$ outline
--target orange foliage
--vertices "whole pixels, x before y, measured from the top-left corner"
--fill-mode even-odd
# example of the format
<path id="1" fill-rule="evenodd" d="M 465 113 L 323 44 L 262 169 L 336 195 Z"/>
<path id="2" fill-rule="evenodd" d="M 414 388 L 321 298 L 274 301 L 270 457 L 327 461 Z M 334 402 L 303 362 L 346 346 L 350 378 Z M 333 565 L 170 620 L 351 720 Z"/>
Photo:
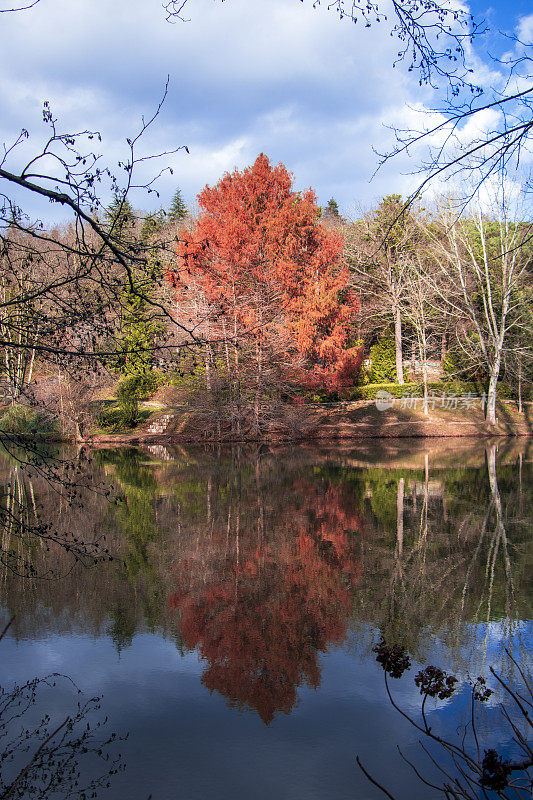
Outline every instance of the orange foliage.
<path id="1" fill-rule="evenodd" d="M 341 235 L 319 224 L 316 198 L 312 190 L 294 193 L 291 176 L 284 165 L 272 166 L 265 154 L 260 154 L 253 165 L 243 170 L 225 174 L 214 187 L 206 187 L 197 198 L 201 211 L 193 232 L 184 231 L 177 248 L 177 262 L 167 277 L 182 297 L 199 286 L 209 303 L 225 314 L 239 333 L 261 338 L 265 345 L 289 341 L 294 354 L 303 355 L 314 374 L 306 380 L 336 383 L 353 379 L 353 374 L 360 367 L 359 348 L 349 348 L 351 329 L 358 306 L 357 298 L 349 285 L 349 272 L 342 260 L 343 241 Z"/>

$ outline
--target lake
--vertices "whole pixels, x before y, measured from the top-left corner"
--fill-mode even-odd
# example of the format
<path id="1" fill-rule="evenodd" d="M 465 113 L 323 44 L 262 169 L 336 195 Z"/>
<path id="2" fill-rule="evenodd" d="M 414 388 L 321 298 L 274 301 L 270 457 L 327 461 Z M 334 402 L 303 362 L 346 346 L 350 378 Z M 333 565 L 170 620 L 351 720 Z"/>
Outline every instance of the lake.
<path id="1" fill-rule="evenodd" d="M 470 717 L 470 681 L 494 668 L 509 682 L 519 678 L 516 665 L 530 666 L 532 631 L 532 446 L 528 440 L 416 440 L 323 447 L 147 448 L 83 451 L 46 449 L 36 455 L 10 446 L 0 461 L 3 515 L 0 623 L 16 616 L 0 645 L 0 682 L 7 697 L 15 685 L 57 672 L 61 676 L 36 686 L 23 714 L 0 730 L 0 742 L 12 741 L 23 724 L 38 743 L 42 714 L 50 714 L 49 732 L 75 713 L 77 705 L 97 696 L 99 708 L 82 709 L 77 723 L 80 731 L 107 720 L 93 735 L 118 737 L 102 749 L 118 759 L 109 778 L 85 793 L 112 800 L 229 798 L 346 800 L 384 797 L 359 770 L 355 757 L 398 798 L 433 798 L 439 795 L 420 781 L 398 751 L 432 777 L 436 771 L 420 749 L 420 733 L 391 705 L 374 648 L 381 636 L 406 648 L 414 665 L 400 680 L 388 679 L 396 704 L 418 720 L 422 700 L 413 676 L 430 663 L 459 678 L 454 697 L 426 705 L 433 730 L 453 738 Z M 78 763 L 77 788 L 63 765 L 64 781 L 56 788 L 42 763 L 30 797 L 69 797 L 103 772 L 100 758 L 81 740 L 69 750 L 69 764 Z M 497 707 L 503 693 L 497 691 L 480 711 L 478 734 L 483 743 L 513 754 L 510 730 Z M 5 787 L 24 763 L 23 740 L 2 773 Z M 92 564 L 106 547 L 111 558 Z M 57 540 L 68 535 L 68 552 Z"/>

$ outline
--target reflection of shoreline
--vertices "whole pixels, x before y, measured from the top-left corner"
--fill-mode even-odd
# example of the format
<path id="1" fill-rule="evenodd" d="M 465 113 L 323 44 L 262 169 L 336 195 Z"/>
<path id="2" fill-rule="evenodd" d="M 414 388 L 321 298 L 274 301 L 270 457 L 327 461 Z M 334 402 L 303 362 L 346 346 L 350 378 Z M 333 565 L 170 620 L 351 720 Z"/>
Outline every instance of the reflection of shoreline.
<path id="1" fill-rule="evenodd" d="M 499 438 L 491 440 L 465 437 L 458 440 L 447 438 L 407 438 L 391 438 L 354 443 L 338 442 L 329 445 L 303 442 L 291 445 L 261 445 L 259 449 L 263 457 L 270 455 L 280 459 L 288 457 L 315 464 L 332 458 L 343 466 L 363 468 L 369 467 L 419 469 L 423 469 L 426 453 L 430 458 L 433 469 L 457 468 L 459 458 L 462 466 L 484 468 L 486 461 L 486 447 L 495 442 L 498 448 L 498 464 L 514 463 L 520 455 L 525 463 L 533 462 L 533 439 L 522 437 Z M 144 445 L 138 448 L 140 452 L 146 451 L 156 461 L 188 462 L 208 457 L 218 458 L 222 455 L 228 457 L 237 447 L 247 457 L 253 458 L 258 449 L 255 444 L 230 446 L 207 445 L 203 447 L 168 443 L 155 445 Z"/>

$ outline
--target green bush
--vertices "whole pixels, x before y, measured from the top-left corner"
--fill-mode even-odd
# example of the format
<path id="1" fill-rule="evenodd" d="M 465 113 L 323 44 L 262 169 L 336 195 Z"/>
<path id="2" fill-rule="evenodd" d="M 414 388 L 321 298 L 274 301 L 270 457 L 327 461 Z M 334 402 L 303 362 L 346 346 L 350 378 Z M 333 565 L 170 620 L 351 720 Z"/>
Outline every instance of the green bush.
<path id="1" fill-rule="evenodd" d="M 528 384 L 522 387 L 522 402 L 533 402 L 533 384 Z"/>
<path id="2" fill-rule="evenodd" d="M 206 385 L 206 371 L 205 362 L 190 358 L 185 358 L 180 364 L 179 368 L 174 371 L 170 380 L 170 385 L 174 388 L 186 393 L 200 391 L 204 390 Z M 214 365 L 215 374 L 221 372 L 225 372 L 225 364 L 216 361 Z"/>
<path id="3" fill-rule="evenodd" d="M 123 405 L 130 403 L 134 400 L 143 400 L 152 396 L 162 383 L 162 375 L 154 371 L 147 372 L 134 374 L 122 379 L 118 386 L 117 395 L 118 402 Z"/>
<path id="4" fill-rule="evenodd" d="M 395 398 L 411 397 L 423 397 L 424 393 L 423 383 L 406 383 L 402 385 L 388 382 L 382 382 L 358 386 L 343 391 L 341 399 L 337 392 L 330 392 L 326 390 L 316 392 L 311 395 L 307 395 L 302 398 L 307 403 L 335 403 L 340 399 L 350 401 L 374 400 L 378 392 L 387 392 Z M 428 396 L 453 396 L 462 397 L 466 395 L 481 397 L 486 391 L 486 385 L 481 381 L 452 379 L 446 377 L 439 381 L 428 383 Z M 517 397 L 516 389 L 505 382 L 498 383 L 497 395 L 498 399 L 516 401 Z M 522 391 L 522 398 L 525 402 L 533 400 L 533 389 L 532 385 L 525 385 Z"/>
<path id="5" fill-rule="evenodd" d="M 376 398 L 377 393 L 383 391 L 387 392 L 397 399 L 405 396 L 422 397 L 424 394 L 424 387 L 423 383 L 406 383 L 402 385 L 395 383 L 379 383 L 355 388 L 349 393 L 349 400 L 371 400 Z M 474 382 L 470 382 L 454 380 L 454 381 L 443 381 L 428 383 L 428 394 L 439 396 L 443 394 L 461 396 L 470 393 L 476 396 L 481 396 L 484 390 L 483 386 Z"/>
<path id="6" fill-rule="evenodd" d="M 394 338 L 391 334 L 387 334 L 374 345 L 370 351 L 370 360 L 371 364 L 370 369 L 369 376 L 371 383 L 378 383 L 388 381 L 394 381 L 397 379 L 396 364 L 396 354 Z"/>
<path id="7" fill-rule="evenodd" d="M 114 406 L 116 407 L 102 409 L 97 416 L 96 421 L 97 425 L 104 430 L 111 432 L 117 432 L 124 429 L 124 423 L 121 408 Z"/>
<path id="8" fill-rule="evenodd" d="M 445 380 L 450 380 L 455 379 L 460 380 L 460 375 L 466 372 L 465 364 L 461 363 L 461 359 L 453 351 L 448 351 L 442 363 L 443 374 Z"/>
<path id="9" fill-rule="evenodd" d="M 502 381 L 503 382 L 498 382 L 497 389 L 497 395 L 498 399 L 516 400 L 518 395 L 517 389 L 506 382 Z"/>
<path id="10" fill-rule="evenodd" d="M 26 407 L 21 405 L 15 404 L 8 409 L 0 419 L 0 430 L 9 433 L 16 435 L 49 435 L 59 433 L 58 419 L 39 410 Z"/>
<path id="11" fill-rule="evenodd" d="M 110 433 L 115 433 L 128 432 L 146 420 L 150 415 L 150 411 L 139 411 L 137 402 L 133 401 L 130 405 L 117 405 L 105 408 L 101 410 L 96 419 L 97 426 L 103 430 Z"/>
<path id="12" fill-rule="evenodd" d="M 406 383 L 402 385 L 395 383 L 373 383 L 365 386 L 356 387 L 349 392 L 347 398 L 349 400 L 371 400 L 375 399 L 378 392 L 384 391 L 390 393 L 393 397 L 398 398 L 409 395 L 412 396 L 423 396 L 423 385 L 414 383 Z"/>
<path id="13" fill-rule="evenodd" d="M 375 399 L 377 392 L 382 391 L 389 392 L 393 397 L 398 398 L 405 396 L 412 396 L 421 397 L 424 393 L 424 387 L 422 383 L 406 383 L 402 385 L 395 383 L 376 383 L 354 388 L 348 393 L 347 400 L 368 400 Z M 437 382 L 428 383 L 428 394 L 439 396 L 443 394 L 451 396 L 464 396 L 469 394 L 480 398 L 487 391 L 484 383 L 480 381 L 468 381 L 456 379 L 444 379 Z M 499 399 L 515 399 L 516 393 L 509 384 L 503 382 L 498 384 L 497 395 Z"/>
<path id="14" fill-rule="evenodd" d="M 450 395 L 464 395 L 469 393 L 480 396 L 487 390 L 483 382 L 474 380 L 467 381 L 456 378 L 450 378 L 444 377 L 440 383 L 434 385 L 442 392 L 443 391 Z"/>

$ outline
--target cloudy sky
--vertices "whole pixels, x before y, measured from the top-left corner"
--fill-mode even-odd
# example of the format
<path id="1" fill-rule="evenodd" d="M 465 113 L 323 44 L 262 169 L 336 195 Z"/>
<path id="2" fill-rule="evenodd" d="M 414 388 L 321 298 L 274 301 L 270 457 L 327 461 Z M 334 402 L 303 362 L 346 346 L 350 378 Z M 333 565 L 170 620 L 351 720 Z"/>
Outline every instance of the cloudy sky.
<path id="1" fill-rule="evenodd" d="M 190 207 L 205 183 L 215 183 L 224 171 L 250 164 L 262 150 L 275 162 L 282 161 L 294 173 L 296 188 L 313 187 L 323 204 L 333 195 L 346 215 L 390 192 L 408 193 L 417 179 L 408 173 L 416 166 L 416 158 L 391 161 L 371 180 L 378 161 L 373 149 L 385 152 L 392 142 L 389 126 L 419 125 L 417 109 L 430 108 L 436 99 L 404 65 L 392 67 L 398 45 L 382 23 L 368 29 L 339 19 L 325 4 L 315 9 L 311 0 L 188 0 L 185 22 L 167 23 L 160 0 L 41 0 L 31 11 L 0 15 L 0 98 L 1 140 L 9 144 L 23 126 L 31 135 L 12 163 L 34 152 L 43 134 L 42 102 L 48 100 L 62 130 L 98 129 L 103 136 L 100 152 L 110 165 L 125 155 L 125 139 L 136 133 L 142 116 L 153 113 L 169 74 L 170 89 L 159 118 L 144 142 L 145 153 L 188 145 L 189 155 L 183 150 L 165 160 L 175 174 L 164 173 L 158 184 L 164 206 L 178 185 Z M 495 29 L 533 31 L 529 0 L 498 0 L 491 8 L 476 0 L 470 9 Z M 486 83 L 496 79 L 497 66 L 489 61 L 488 52 L 501 52 L 510 46 L 488 35 L 471 55 L 477 79 Z M 145 210 L 156 207 L 155 197 L 137 196 L 134 203 Z M 38 211 L 43 216 L 60 213 L 54 205 Z"/>

